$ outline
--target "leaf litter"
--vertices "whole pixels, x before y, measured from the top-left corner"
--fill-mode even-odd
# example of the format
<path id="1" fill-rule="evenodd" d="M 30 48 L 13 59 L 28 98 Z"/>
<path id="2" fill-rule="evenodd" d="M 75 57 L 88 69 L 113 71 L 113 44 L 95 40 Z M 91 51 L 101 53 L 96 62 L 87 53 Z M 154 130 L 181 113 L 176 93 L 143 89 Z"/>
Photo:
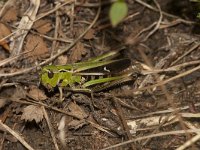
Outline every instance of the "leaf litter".
<path id="1" fill-rule="evenodd" d="M 47 97 L 42 90 L 41 91 L 38 87 L 34 86 L 31 86 L 29 92 L 28 91 L 29 97 L 30 97 L 37 101 L 42 101 L 47 99 Z"/>
<path id="2" fill-rule="evenodd" d="M 18 10 L 17 12 L 17 8 L 16 1 L 14 0 L 8 0 L 1 10 L 1 15 L 0 13 L 1 17 L 1 21 L 6 22 L 10 22 L 15 21 L 17 20 L 17 16 L 19 12 Z"/>
<path id="3" fill-rule="evenodd" d="M 120 111 L 108 98 L 101 96 L 94 96 L 95 100 L 95 106 L 92 112 L 88 106 L 81 103 L 74 103 L 70 93 L 64 93 L 64 101 L 61 103 L 56 103 L 58 99 L 57 89 L 50 91 L 39 85 L 40 74 L 38 74 L 40 67 L 38 64 L 47 60 L 51 57 L 51 50 L 52 42 L 56 41 L 56 46 L 55 53 L 60 52 L 62 48 L 66 48 L 75 41 L 78 36 L 84 31 L 93 20 L 98 6 L 95 2 L 83 1 L 73 4 L 68 0 L 63 8 L 60 4 L 64 4 L 64 1 L 49 1 L 45 0 L 41 2 L 40 8 L 37 13 L 36 18 L 45 15 L 41 19 L 37 20 L 29 30 L 28 28 L 28 34 L 23 42 L 23 51 L 27 52 L 32 50 L 29 54 L 22 56 L 25 61 L 19 61 L 12 65 L 7 65 L 1 69 L 1 73 L 14 73 L 17 71 L 23 71 L 28 66 L 39 66 L 30 73 L 24 73 L 20 75 L 21 82 L 14 83 L 13 77 L 8 76 L 6 86 L 2 83 L 0 94 L 0 113 L 7 109 L 9 113 L 4 123 L 13 126 L 13 130 L 17 130 L 17 126 L 23 129 L 23 133 L 24 139 L 33 144 L 36 149 L 52 148 L 51 136 L 48 134 L 50 129 L 45 124 L 43 113 L 41 107 L 45 107 L 49 114 L 51 124 L 57 137 L 57 125 L 62 115 L 67 118 L 62 122 L 62 133 L 68 133 L 61 137 L 61 142 L 69 149 L 101 149 L 119 143 L 123 140 L 137 140 L 137 137 L 144 136 L 158 132 L 181 128 L 178 124 L 171 124 L 172 128 L 164 126 L 159 122 L 155 127 L 149 128 L 148 126 L 140 125 L 141 129 L 138 129 L 138 122 L 134 122 L 134 133 L 132 137 L 127 135 L 129 130 L 123 130 L 124 123 L 128 123 L 138 117 L 146 121 L 154 114 L 158 118 L 167 116 L 156 112 L 161 109 L 165 112 L 169 110 L 169 105 L 163 93 L 159 94 L 159 89 L 155 91 L 145 91 L 137 95 L 128 95 L 128 91 L 132 94 L 140 81 L 144 77 L 138 76 L 135 84 L 128 89 L 112 89 L 112 95 L 120 97 L 121 102 L 126 104 Z M 140 1 L 135 1 L 136 5 L 132 5 L 130 1 L 127 1 L 130 13 L 120 25 L 115 28 L 108 28 L 110 23 L 106 17 L 109 11 L 105 11 L 107 8 L 103 4 L 102 14 L 95 26 L 88 31 L 86 35 L 71 48 L 57 58 L 48 62 L 48 64 L 65 64 L 80 61 L 91 52 L 97 55 L 111 49 L 117 45 L 127 43 L 126 52 L 130 59 L 145 62 L 138 52 L 143 50 L 148 57 L 155 64 L 167 56 L 168 53 L 178 51 L 183 54 L 189 50 L 182 44 L 175 42 L 176 50 L 170 44 L 172 39 L 169 35 L 176 32 L 178 39 L 184 38 L 178 33 L 185 32 L 190 33 L 188 42 L 194 37 L 198 40 L 194 41 L 186 45 L 190 46 L 200 39 L 194 36 L 191 30 L 192 24 L 183 23 L 180 20 L 177 26 L 166 27 L 166 24 L 171 25 L 170 19 L 165 16 L 162 20 L 162 24 L 156 33 L 145 42 L 140 40 L 145 38 L 152 28 L 146 27 L 154 22 L 158 22 L 159 13 L 148 9 L 144 9 L 141 5 L 136 4 Z M 17 31 L 16 27 L 22 18 L 26 16 L 25 12 L 29 5 L 28 1 L 24 1 L 19 5 L 14 6 L 14 0 L 9 0 L 10 4 L 5 5 L 4 9 L 1 14 L 0 39 Z M 191 84 L 182 86 L 182 81 L 176 82 L 172 82 L 167 87 L 173 99 L 177 100 L 176 104 L 184 111 L 187 111 L 187 98 L 181 95 L 183 91 L 187 92 L 191 86 L 199 90 L 199 79 L 195 78 L 196 85 Z M 155 137 L 155 140 L 135 142 L 137 147 L 151 149 L 155 149 L 154 144 L 157 148 L 164 149 L 169 149 L 180 146 L 180 144 L 173 144 L 165 146 L 158 144 L 163 143 L 171 143 L 171 136 L 165 138 Z M 32 134 L 37 130 L 27 130 L 21 120 L 28 122 L 35 122 L 40 125 L 44 125 L 43 132 L 37 132 L 37 135 Z M 5 50 L 6 55 L 0 54 L 0 58 L 4 59 L 8 57 L 10 51 L 9 46 L 10 38 L 7 38 L 1 45 Z M 199 106 L 197 104 L 199 97 L 191 93 L 193 107 L 198 110 Z M 114 123 L 124 131 L 119 134 L 113 128 Z M 179 63 L 183 63 L 187 60 L 193 60 L 186 57 L 191 53 L 187 53 Z M 12 142 L 9 143 L 4 139 L 4 146 L 12 145 L 11 149 L 16 148 Z M 119 122 L 118 110 L 122 113 L 122 118 L 125 122 Z M 198 50 L 194 49 L 193 51 L 197 61 L 199 59 Z M 11 108 L 4 106 L 11 105 L 4 100 L 12 98 Z M 181 143 L 185 142 L 181 135 L 176 134 Z M 55 29 L 56 25 L 55 20 L 59 20 L 58 32 Z M 135 13 L 139 14 L 140 20 L 134 18 Z M 29 82 L 33 79 L 32 74 L 38 77 L 33 82 Z M 5 93 L 6 89 L 12 88 L 16 89 Z M 166 78 L 170 78 L 174 74 L 166 74 Z M 137 111 L 134 107 L 139 107 L 142 111 Z M 107 140 L 102 143 L 99 138 Z M 130 148 L 128 144 L 122 148 Z M 129 37 L 130 42 L 126 42 L 127 37 Z M 169 64 L 173 61 L 170 56 Z M 111 123 L 111 127 L 104 122 Z M 0 138 L 4 136 L 0 132 Z M 112 115 L 111 111 L 117 112 Z M 110 91 L 106 90 L 103 94 Z M 176 21 L 177 18 L 171 18 Z M 57 35 L 56 39 L 53 35 Z M 39 143 L 32 143 L 36 141 Z M 57 6 L 61 7 L 60 10 Z"/>
<path id="4" fill-rule="evenodd" d="M 35 22 L 34 23 L 32 28 L 36 30 L 38 32 L 42 34 L 46 34 L 47 33 L 51 30 L 52 30 L 52 25 L 50 20 L 40 19 L 42 20 L 39 20 Z"/>
<path id="5" fill-rule="evenodd" d="M 94 29 L 90 29 L 86 34 L 84 37 L 84 39 L 89 40 L 93 39 L 95 36 L 95 30 Z"/>
<path id="6" fill-rule="evenodd" d="M 8 44 L 8 40 L 7 39 L 3 40 L 1 40 L 2 39 L 6 37 L 11 34 L 11 30 L 7 27 L 9 26 L 4 25 L 6 24 L 0 23 L 0 40 L 0 45 L 6 50 L 8 51 L 6 52 L 10 52 L 10 49 Z"/>
<path id="7" fill-rule="evenodd" d="M 21 118 L 23 120 L 28 121 L 32 122 L 30 121 L 35 121 L 37 123 L 41 122 L 44 116 L 43 113 L 42 108 L 40 106 L 30 105 L 28 106 L 26 106 L 23 110 L 23 112 Z"/>
<path id="8" fill-rule="evenodd" d="M 83 43 L 82 42 L 78 42 L 74 48 L 72 48 L 71 53 L 69 57 L 69 62 L 76 62 L 81 60 L 82 56 L 86 55 L 87 54 L 87 50 L 85 48 Z"/>
<path id="9" fill-rule="evenodd" d="M 25 46 L 25 51 L 28 51 L 33 50 L 27 54 L 30 58 L 30 56 L 34 58 L 36 58 L 41 56 L 48 52 L 48 49 L 46 43 L 43 39 L 43 38 L 37 35 L 29 35 L 28 34 L 27 39 Z"/>

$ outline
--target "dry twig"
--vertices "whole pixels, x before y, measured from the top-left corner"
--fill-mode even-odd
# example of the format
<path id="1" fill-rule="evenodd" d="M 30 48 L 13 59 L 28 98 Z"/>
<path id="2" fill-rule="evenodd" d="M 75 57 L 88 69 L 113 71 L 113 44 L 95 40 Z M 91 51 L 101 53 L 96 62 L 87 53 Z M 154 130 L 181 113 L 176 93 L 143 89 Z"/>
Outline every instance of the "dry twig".
<path id="1" fill-rule="evenodd" d="M 24 41 L 25 38 L 28 33 L 29 30 L 31 29 L 37 14 L 40 4 L 40 0 L 32 0 L 30 1 L 30 5 L 29 7 L 25 13 L 25 14 L 22 18 L 19 24 L 18 28 L 19 30 L 12 36 L 10 46 L 11 51 L 12 49 L 11 56 L 15 56 L 19 55 L 22 49 L 22 48 Z"/>
<path id="2" fill-rule="evenodd" d="M 3 123 L 2 122 L 0 119 L 0 126 L 11 134 L 17 139 L 29 150 L 35 150 L 22 138 L 24 137 L 22 137 L 16 132 L 9 127 Z"/>
<path id="3" fill-rule="evenodd" d="M 52 125 L 48 115 L 44 107 L 44 105 L 42 108 L 44 116 L 44 118 L 45 118 L 48 125 L 49 130 L 52 138 L 53 140 L 54 146 L 55 144 L 55 149 L 58 150 L 59 150 L 59 149 L 56 138 L 55 133 L 55 132 Z"/>

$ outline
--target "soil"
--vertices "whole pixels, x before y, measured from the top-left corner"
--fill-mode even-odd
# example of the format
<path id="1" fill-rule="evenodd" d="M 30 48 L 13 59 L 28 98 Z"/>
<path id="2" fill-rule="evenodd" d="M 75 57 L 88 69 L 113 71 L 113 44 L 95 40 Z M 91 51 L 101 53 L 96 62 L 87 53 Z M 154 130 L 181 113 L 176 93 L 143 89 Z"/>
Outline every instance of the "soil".
<path id="1" fill-rule="evenodd" d="M 81 0 L 76 2 L 72 1 L 50 0 L 34 1 L 34 5 L 29 1 L 21 1 L 10 0 L 1 2 L 0 11 L 0 89 L 0 150 L 13 150 L 34 149 L 39 150 L 50 149 L 85 149 L 89 150 L 106 149 L 139 149 L 146 150 L 169 149 L 200 149 L 199 134 L 200 88 L 200 51 L 199 20 L 197 16 L 199 9 L 199 4 L 188 0 L 150 0 L 146 1 L 136 0 L 127 0 L 128 14 L 120 24 L 112 28 L 109 18 L 110 1 L 103 1 L 100 5 L 98 0 Z M 121 54 L 115 58 L 109 58 L 102 61 L 121 59 L 119 62 L 91 69 L 86 73 L 104 73 L 104 75 L 92 76 L 84 75 L 79 86 L 75 83 L 65 86 L 60 94 L 59 86 L 63 80 L 57 79 L 59 83 L 53 89 L 43 84 L 42 75 L 46 73 L 43 67 L 50 64 L 57 65 L 63 65 L 86 61 L 91 58 L 110 52 L 117 51 Z M 128 75 L 117 82 L 110 82 L 88 87 L 91 92 L 79 91 L 74 91 L 75 87 L 83 89 L 84 82 L 100 78 L 109 77 L 113 75 Z M 58 74 L 66 73 L 66 69 L 61 69 Z M 48 70 L 47 76 L 52 79 L 51 75 Z M 191 141 L 192 137 L 197 139 Z"/>

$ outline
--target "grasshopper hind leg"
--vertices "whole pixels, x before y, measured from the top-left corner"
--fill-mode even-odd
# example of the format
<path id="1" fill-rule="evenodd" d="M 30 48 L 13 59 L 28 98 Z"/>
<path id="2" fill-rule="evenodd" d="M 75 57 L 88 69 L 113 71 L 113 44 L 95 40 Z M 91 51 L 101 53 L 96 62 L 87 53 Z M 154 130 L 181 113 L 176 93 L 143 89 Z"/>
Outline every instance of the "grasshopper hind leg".
<path id="1" fill-rule="evenodd" d="M 96 86 L 93 88 L 92 89 L 93 92 L 99 92 L 110 89 L 111 88 L 124 83 L 128 82 L 133 81 L 133 78 L 131 77 L 126 77 L 124 78 L 123 78 L 120 80 L 113 81 L 111 82 Z"/>

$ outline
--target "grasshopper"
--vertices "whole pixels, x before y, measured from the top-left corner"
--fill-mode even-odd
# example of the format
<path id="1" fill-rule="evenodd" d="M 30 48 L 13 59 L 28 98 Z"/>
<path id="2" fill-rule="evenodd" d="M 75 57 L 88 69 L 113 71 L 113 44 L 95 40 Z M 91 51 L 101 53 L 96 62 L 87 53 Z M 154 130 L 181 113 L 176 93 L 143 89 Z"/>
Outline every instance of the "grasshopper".
<path id="1" fill-rule="evenodd" d="M 43 67 L 41 71 L 40 76 L 41 84 L 47 88 L 47 89 L 52 90 L 56 87 L 60 88 L 59 89 L 61 98 L 63 88 L 69 90 L 73 91 L 89 93 L 98 92 L 118 84 L 128 81 L 133 80 L 132 73 L 133 75 L 132 71 L 128 70 L 129 71 L 123 71 L 125 70 L 131 66 L 131 60 L 127 58 L 123 58 L 121 59 L 117 57 L 120 56 L 120 51 L 122 50 L 118 50 L 116 51 L 111 51 L 107 53 L 97 57 L 89 59 L 89 60 L 82 62 L 64 65 L 48 65 Z"/>

